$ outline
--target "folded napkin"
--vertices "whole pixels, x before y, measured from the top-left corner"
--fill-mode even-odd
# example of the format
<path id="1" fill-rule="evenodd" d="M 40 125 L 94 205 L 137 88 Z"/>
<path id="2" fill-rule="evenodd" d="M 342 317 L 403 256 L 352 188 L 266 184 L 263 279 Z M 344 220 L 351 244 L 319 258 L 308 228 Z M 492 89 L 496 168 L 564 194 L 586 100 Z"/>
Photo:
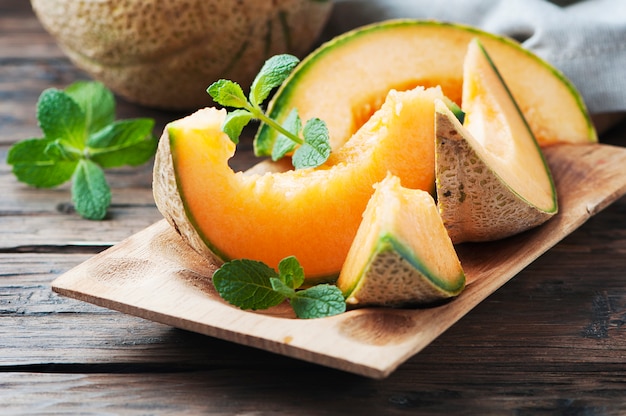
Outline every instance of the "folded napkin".
<path id="1" fill-rule="evenodd" d="M 626 0 L 545 1 L 541 0 L 335 0 L 334 10 L 327 27 L 325 37 L 333 36 L 359 26 L 377 21 L 395 18 L 426 18 L 472 25 L 491 32 L 512 37 L 563 72 L 579 90 L 592 114 L 619 113 L 626 112 Z"/>

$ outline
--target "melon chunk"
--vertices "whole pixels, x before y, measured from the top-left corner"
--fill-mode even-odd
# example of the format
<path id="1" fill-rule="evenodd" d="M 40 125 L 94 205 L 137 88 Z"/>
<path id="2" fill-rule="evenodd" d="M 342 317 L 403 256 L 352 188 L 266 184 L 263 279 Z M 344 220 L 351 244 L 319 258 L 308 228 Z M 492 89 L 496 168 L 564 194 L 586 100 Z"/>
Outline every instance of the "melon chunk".
<path id="1" fill-rule="evenodd" d="M 309 283 L 337 278 L 360 223 L 362 214 L 373 191 L 372 185 L 382 180 L 390 172 L 400 178 L 404 186 L 434 192 L 434 101 L 444 98 L 439 88 L 418 88 L 408 91 L 391 91 L 381 109 L 339 150 L 333 153 L 326 164 L 314 169 L 291 170 L 284 172 L 252 173 L 234 172 L 227 162 L 235 151 L 235 145 L 221 129 L 226 113 L 214 108 L 200 110 L 192 115 L 169 124 L 160 142 L 155 164 L 153 189 L 158 208 L 191 246 L 204 255 L 214 255 L 223 261 L 243 258 L 261 261 L 274 268 L 287 256 L 295 256 L 303 267 Z"/>
<path id="2" fill-rule="evenodd" d="M 347 304 L 353 306 L 411 306 L 428 304 L 458 295 L 465 287 L 465 276 L 453 245 L 445 229 L 433 198 L 429 193 L 402 187 L 397 177 L 389 176 L 375 186 L 375 191 L 363 215 L 363 219 L 336 284 L 344 294 Z"/>
<path id="3" fill-rule="evenodd" d="M 275 94 L 268 108 L 271 117 L 283 122 L 293 108 L 297 108 L 304 121 L 317 116 L 328 124 L 332 148 L 336 150 L 379 108 L 390 89 L 402 90 L 421 85 L 426 87 L 441 86 L 444 94 L 461 106 L 463 75 L 463 63 L 468 43 L 476 36 L 487 46 L 541 145 L 566 142 L 581 143 L 597 141 L 597 136 L 582 98 L 574 86 L 562 73 L 511 39 L 488 33 L 473 27 L 427 20 L 392 20 L 361 27 L 332 39 L 307 56 Z M 269 155 L 277 133 L 262 124 L 257 134 L 255 151 L 260 155 Z"/>
<path id="4" fill-rule="evenodd" d="M 486 50 L 477 39 L 470 43 L 464 66 L 463 107 L 465 117 L 463 126 L 442 101 L 436 102 L 436 175 L 438 204 L 443 221 L 454 243 L 469 241 L 485 241 L 503 238 L 539 225 L 554 215 L 558 209 L 556 192 L 549 168 L 534 136 L 516 103 Z"/>

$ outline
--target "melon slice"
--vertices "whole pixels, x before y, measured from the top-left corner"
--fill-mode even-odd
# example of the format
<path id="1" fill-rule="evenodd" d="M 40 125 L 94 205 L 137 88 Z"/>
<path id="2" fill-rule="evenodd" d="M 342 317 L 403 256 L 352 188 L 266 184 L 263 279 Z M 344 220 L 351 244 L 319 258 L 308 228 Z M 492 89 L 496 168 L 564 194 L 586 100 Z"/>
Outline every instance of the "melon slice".
<path id="1" fill-rule="evenodd" d="M 373 191 L 373 184 L 381 181 L 389 172 L 401 178 L 403 186 L 434 192 L 434 100 L 444 98 L 439 88 L 417 89 L 401 92 L 391 91 L 385 104 L 341 149 L 333 153 L 325 165 L 318 168 L 260 174 L 235 172 L 227 164 L 236 147 L 220 129 L 226 113 L 216 109 L 203 109 L 187 117 L 169 124 L 160 142 L 157 154 L 153 186 L 157 207 L 194 249 L 206 255 L 212 253 L 222 261 L 243 258 L 262 261 L 274 269 L 282 258 L 293 255 L 301 262 L 308 281 L 335 280 L 342 266 L 360 223 L 362 214 Z"/>
<path id="2" fill-rule="evenodd" d="M 469 241 L 485 241 L 503 238 L 539 225 L 553 216 L 558 210 L 556 192 L 550 171 L 541 150 L 516 103 L 487 52 L 477 39 L 469 44 L 464 71 L 463 104 L 465 119 L 463 126 L 443 102 L 436 102 L 436 175 L 438 204 L 443 221 L 454 243 Z"/>
<path id="3" fill-rule="evenodd" d="M 426 305 L 456 296 L 462 291 L 465 285 L 465 276 L 453 245 L 443 224 L 434 200 L 430 194 L 420 190 L 403 188 L 398 177 L 389 176 L 375 186 L 375 191 L 363 215 L 363 219 L 336 284 L 342 291 L 348 305 L 353 307 L 374 306 L 407 306 Z"/>
<path id="4" fill-rule="evenodd" d="M 293 108 L 297 108 L 303 120 L 318 117 L 325 121 L 329 128 L 332 148 L 336 150 L 360 127 L 381 104 L 390 89 L 408 89 L 420 85 L 428 87 L 439 85 L 447 96 L 461 106 L 463 63 L 468 43 L 477 36 L 489 50 L 541 146 L 562 142 L 576 143 L 597 141 L 597 136 L 582 98 L 571 82 L 559 71 L 509 38 L 493 35 L 468 26 L 421 20 L 392 20 L 359 28 L 330 40 L 306 57 L 276 93 L 268 107 L 271 118 L 283 121 Z M 257 155 L 269 155 L 276 134 L 262 124 L 255 140 Z"/>

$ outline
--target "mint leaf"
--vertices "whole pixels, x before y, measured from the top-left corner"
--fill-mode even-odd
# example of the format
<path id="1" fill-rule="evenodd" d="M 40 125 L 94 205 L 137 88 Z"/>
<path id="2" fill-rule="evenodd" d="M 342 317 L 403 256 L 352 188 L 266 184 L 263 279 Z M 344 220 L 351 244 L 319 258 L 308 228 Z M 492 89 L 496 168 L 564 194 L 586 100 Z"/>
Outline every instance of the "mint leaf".
<path id="1" fill-rule="evenodd" d="M 274 55 L 266 61 L 252 83 L 250 94 L 250 102 L 255 106 L 261 105 L 269 95 L 273 89 L 281 85 L 300 61 L 297 57 L 288 54 Z"/>
<path id="2" fill-rule="evenodd" d="M 90 156 L 90 159 L 105 169 L 123 166 L 138 166 L 144 164 L 154 155 L 158 145 L 158 139 L 153 136 L 148 136 L 140 141 L 121 147 L 113 147 L 100 150 L 99 152 Z"/>
<path id="3" fill-rule="evenodd" d="M 253 309 L 251 310 L 264 309 L 278 305 L 284 301 L 285 297 L 273 290 L 270 278 L 278 278 L 277 274 L 273 269 L 261 262 L 246 259 L 229 261 L 221 266 L 213 275 L 213 283 L 216 289 L 222 298 L 228 302 L 242 309 Z"/>
<path id="4" fill-rule="evenodd" d="M 222 298 L 230 303 L 243 309 L 265 309 L 279 304 L 288 298 L 297 317 L 306 319 L 330 316 L 342 313 L 346 310 L 346 304 L 342 293 L 335 285 L 325 284 L 314 286 L 304 290 L 296 291 L 305 281 L 304 271 L 295 256 L 290 256 L 280 260 L 277 272 L 262 262 L 244 259 L 231 261 L 222 265 L 213 275 L 213 284 Z"/>
<path id="5" fill-rule="evenodd" d="M 285 298 L 290 298 L 294 297 L 296 293 L 294 289 L 285 283 L 279 278 L 273 277 L 269 279 L 273 290 Z"/>
<path id="6" fill-rule="evenodd" d="M 102 149 L 123 148 L 144 140 L 152 136 L 152 130 L 154 126 L 154 120 L 145 118 L 139 118 L 137 119 L 131 119 L 115 121 L 90 136 L 87 141 L 87 146 L 92 149 Z"/>
<path id="7" fill-rule="evenodd" d="M 228 113 L 223 124 L 222 129 L 229 137 L 233 143 L 238 144 L 240 135 L 247 124 L 252 120 L 253 116 L 250 112 L 246 110 L 239 109 Z"/>
<path id="8" fill-rule="evenodd" d="M 254 150 L 257 155 L 270 153 L 273 160 L 278 160 L 295 149 L 299 145 L 305 148 L 300 151 L 296 150 L 293 154 L 299 153 L 293 164 L 297 168 L 317 167 L 326 161 L 330 153 L 330 148 L 328 132 L 324 122 L 318 119 L 311 120 L 304 129 L 304 140 L 300 136 L 302 124 L 296 110 L 292 110 L 284 125 L 271 118 L 262 110 L 260 106 L 270 94 L 273 88 L 280 86 L 289 75 L 299 62 L 298 58 L 287 54 L 273 56 L 267 60 L 251 85 L 249 100 L 245 97 L 240 85 L 232 81 L 222 79 L 211 84 L 207 90 L 215 102 L 226 107 L 232 107 L 239 109 L 229 114 L 221 129 L 231 138 L 234 143 L 238 143 L 241 132 L 250 120 L 257 119 L 279 133 L 278 139 L 271 143 L 266 142 L 271 139 L 268 135 L 265 142 L 260 139 L 258 135 L 254 142 Z"/>
<path id="9" fill-rule="evenodd" d="M 220 79 L 209 86 L 207 91 L 216 103 L 226 107 L 245 108 L 248 104 L 247 98 L 246 98 L 240 85 L 232 81 L 228 80 Z"/>
<path id="10" fill-rule="evenodd" d="M 54 139 L 29 139 L 21 141 L 13 145 L 9 150 L 7 157 L 7 164 L 12 165 L 12 171 L 18 180 L 34 187 L 49 188 L 57 186 L 69 180 L 72 176 L 78 162 L 66 160 L 47 151 L 49 145 L 57 140 Z"/>
<path id="11" fill-rule="evenodd" d="M 54 140 L 61 139 L 77 149 L 83 149 L 87 135 L 86 119 L 85 114 L 78 104 L 66 93 L 57 89 L 52 88 L 44 91 L 39 98 L 37 106 L 37 119 L 46 139 Z"/>
<path id="12" fill-rule="evenodd" d="M 333 316 L 345 312 L 346 308 L 346 303 L 340 289 L 335 286 L 327 284 L 321 284 L 307 289 L 296 292 L 296 296 L 289 300 L 298 318 L 304 319 L 308 319 Z"/>
<path id="13" fill-rule="evenodd" d="M 331 150 L 329 142 L 329 134 L 326 124 L 318 118 L 312 118 L 306 124 L 303 131 L 304 139 L 304 144 L 297 148 L 293 155 L 292 162 L 296 169 L 300 169 L 316 167 L 324 163 L 329 157 Z"/>
<path id="14" fill-rule="evenodd" d="M 296 148 L 297 143 L 283 134 L 278 134 L 272 148 L 271 157 L 273 161 L 277 161 Z M 283 123 L 283 128 L 297 136 L 299 136 L 302 126 L 300 117 L 296 108 L 293 108 Z"/>
<path id="15" fill-rule="evenodd" d="M 117 121 L 107 126 L 89 137 L 87 144 L 89 157 L 103 168 L 108 168 L 121 166 L 125 165 L 136 166 L 143 164 L 153 156 L 156 150 L 158 143 L 158 139 L 151 133 L 155 122 L 151 119 L 142 118 L 138 119 L 133 119 Z"/>
<path id="16" fill-rule="evenodd" d="M 82 154 L 72 147 L 68 145 L 60 139 L 57 139 L 52 141 L 48 144 L 44 150 L 44 154 L 49 157 L 53 160 L 58 161 L 77 161 L 81 158 Z"/>
<path id="17" fill-rule="evenodd" d="M 37 118 L 44 135 L 42 139 L 27 139 L 14 144 L 7 153 L 7 161 L 18 180 L 34 187 L 55 187 L 72 179 L 72 199 L 79 214 L 88 219 L 103 219 L 111 201 L 111 193 L 102 169 L 125 165 L 136 166 L 149 160 L 156 151 L 158 140 L 152 133 L 154 122 L 151 118 L 115 121 L 115 101 L 113 93 L 99 82 L 79 81 L 70 85 L 63 91 L 53 88 L 42 91 L 37 104 Z"/>
<path id="18" fill-rule="evenodd" d="M 82 159 L 78 164 L 73 176 L 71 192 L 73 201 L 77 212 L 84 218 L 94 220 L 100 220 L 104 218 L 111 201 L 111 194 L 102 169 L 91 160 Z"/>
<path id="19" fill-rule="evenodd" d="M 65 92 L 80 106 L 84 113 L 88 133 L 93 133 L 103 128 L 114 121 L 115 117 L 115 99 L 113 93 L 109 90 L 100 82 L 86 81 L 77 81 L 66 88 Z"/>
<path id="20" fill-rule="evenodd" d="M 305 279 L 305 275 L 303 269 L 298 261 L 295 256 L 290 256 L 281 260 L 278 265 L 279 279 L 284 283 L 291 289 L 297 289 L 304 283 Z"/>

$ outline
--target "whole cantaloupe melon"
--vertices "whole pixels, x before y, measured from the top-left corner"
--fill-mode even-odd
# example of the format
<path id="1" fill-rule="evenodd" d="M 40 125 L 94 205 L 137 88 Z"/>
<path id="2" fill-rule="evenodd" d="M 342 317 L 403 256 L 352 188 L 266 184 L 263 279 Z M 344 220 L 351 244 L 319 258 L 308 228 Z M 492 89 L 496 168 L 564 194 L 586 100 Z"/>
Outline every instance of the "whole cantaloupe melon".
<path id="1" fill-rule="evenodd" d="M 45 29 L 54 36 L 61 48 L 73 63 L 126 99 L 147 106 L 175 110 L 194 109 L 213 104 L 205 89 L 219 78 L 231 79 L 245 86 L 249 85 L 265 60 L 278 53 L 289 53 L 301 57 L 310 49 L 322 30 L 332 6 L 332 1 L 296 0 L 99 0 L 31 0 L 32 7 Z"/>

